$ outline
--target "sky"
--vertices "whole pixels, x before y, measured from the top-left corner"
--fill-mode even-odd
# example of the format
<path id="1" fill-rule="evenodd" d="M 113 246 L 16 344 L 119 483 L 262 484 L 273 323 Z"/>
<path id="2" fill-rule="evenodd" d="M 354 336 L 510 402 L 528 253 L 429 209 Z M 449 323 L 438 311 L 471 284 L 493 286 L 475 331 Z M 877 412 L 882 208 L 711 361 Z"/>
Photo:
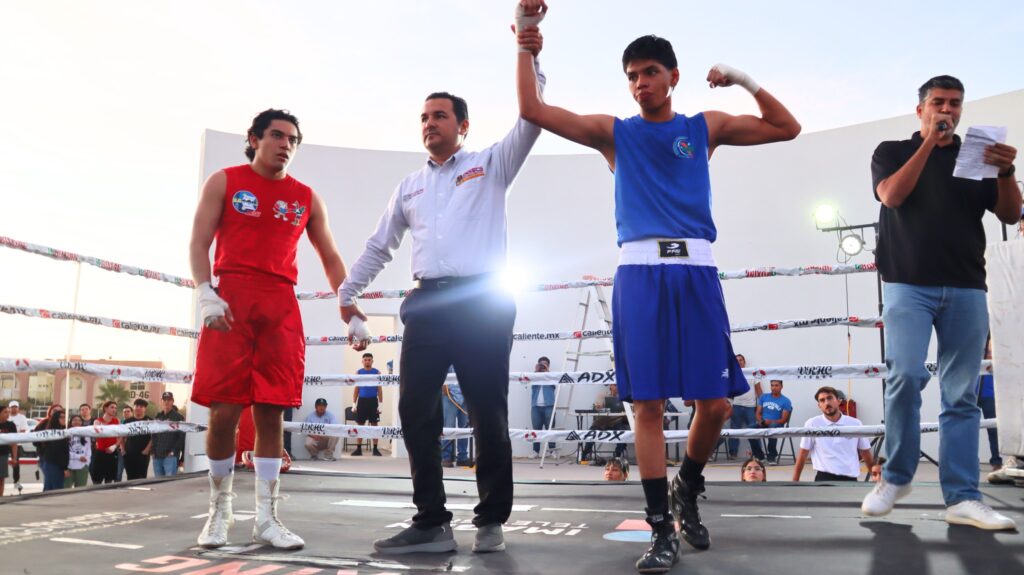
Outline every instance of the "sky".
<path id="1" fill-rule="evenodd" d="M 0 140 L 0 198 L 6 209 L 0 235 L 188 277 L 187 247 L 199 184 L 200 142 L 204 129 L 243 133 L 255 113 L 269 107 L 288 108 L 300 117 L 306 143 L 383 150 L 420 151 L 418 117 L 425 94 L 444 89 L 468 99 L 471 123 L 468 147 L 482 147 L 501 137 L 515 118 L 514 40 L 509 28 L 515 2 L 503 0 L 377 0 L 373 2 L 310 1 L 287 3 L 264 1 L 83 1 L 0 2 L 0 55 L 1 101 L 9 111 Z M 583 113 L 635 114 L 621 69 L 621 50 L 635 37 L 653 32 L 674 43 L 682 78 L 673 99 L 678 112 L 718 109 L 734 113 L 754 113 L 753 100 L 739 88 L 709 90 L 704 80 L 710 66 L 722 61 L 743 70 L 790 108 L 808 133 L 912 113 L 918 85 L 931 76 L 951 73 L 965 82 L 968 101 L 1024 88 L 1020 48 L 1024 30 L 1024 8 L 1018 1 L 910 2 L 865 0 L 857 3 L 803 2 L 553 0 L 542 28 L 546 43 L 540 61 L 548 77 L 546 100 Z M 70 311 L 77 300 L 78 312 L 167 325 L 191 324 L 189 291 L 84 266 L 78 279 L 74 265 L 0 248 L 0 303 Z M 69 348 L 70 322 L 0 316 L 0 357 L 61 358 L 65 353 L 122 359 L 163 359 L 170 368 L 188 368 L 188 340 L 79 325 Z M 590 153 L 546 133 L 533 150 L 538 154 Z"/>

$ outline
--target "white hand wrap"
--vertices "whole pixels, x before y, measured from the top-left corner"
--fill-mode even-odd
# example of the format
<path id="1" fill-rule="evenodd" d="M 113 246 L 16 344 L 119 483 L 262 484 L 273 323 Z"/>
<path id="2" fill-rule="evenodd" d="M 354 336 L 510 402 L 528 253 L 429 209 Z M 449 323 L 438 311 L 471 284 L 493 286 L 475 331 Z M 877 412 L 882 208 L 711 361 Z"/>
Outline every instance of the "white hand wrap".
<path id="1" fill-rule="evenodd" d="M 229 307 L 227 303 L 218 295 L 209 282 L 203 282 L 196 287 L 199 292 L 199 303 L 204 326 L 208 326 L 218 318 L 225 316 Z"/>
<path id="2" fill-rule="evenodd" d="M 538 26 L 544 17 L 544 12 L 540 12 L 535 15 L 527 16 L 522 5 L 517 2 L 515 12 L 515 26 L 517 32 L 525 28 Z M 521 52 L 530 52 L 529 49 L 519 44 L 518 49 Z"/>
<path id="3" fill-rule="evenodd" d="M 760 87 L 758 83 L 745 73 L 739 70 L 720 62 L 713 67 L 722 74 L 734 84 L 741 86 L 752 94 L 756 94 Z"/>
<path id="4" fill-rule="evenodd" d="M 367 324 L 358 316 L 353 316 L 348 323 L 348 336 L 352 343 L 370 340 L 372 336 Z"/>

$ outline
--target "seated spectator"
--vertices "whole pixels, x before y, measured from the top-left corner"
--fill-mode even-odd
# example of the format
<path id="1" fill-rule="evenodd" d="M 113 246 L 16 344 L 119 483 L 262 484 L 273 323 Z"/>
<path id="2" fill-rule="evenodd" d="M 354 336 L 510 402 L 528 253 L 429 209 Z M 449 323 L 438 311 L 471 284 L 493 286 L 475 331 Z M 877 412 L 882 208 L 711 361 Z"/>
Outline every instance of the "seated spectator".
<path id="1" fill-rule="evenodd" d="M 323 453 L 322 458 L 328 461 L 335 461 L 334 451 L 339 438 L 335 436 L 315 435 L 306 435 L 305 446 L 310 455 L 312 460 L 320 460 Z M 337 424 L 335 416 L 331 412 L 327 411 L 327 401 L 323 398 L 318 398 L 315 402 L 315 412 L 309 414 L 305 419 L 305 423 L 318 424 Z"/>
<path id="2" fill-rule="evenodd" d="M 860 474 L 860 459 L 862 457 L 869 470 L 873 465 L 869 439 L 862 437 L 836 436 L 834 437 L 803 437 L 800 443 L 800 450 L 793 470 L 793 481 L 799 481 L 807 458 L 811 457 L 813 467 L 816 471 L 815 481 L 857 481 Z M 860 420 L 843 414 L 839 409 L 838 393 L 833 387 L 823 386 L 816 391 L 815 398 L 821 414 L 806 421 L 804 427 L 833 429 L 863 425 Z"/>
<path id="3" fill-rule="evenodd" d="M 44 482 L 43 491 L 55 490 L 64 488 L 64 481 L 65 472 L 68 468 L 69 458 L 69 444 L 67 438 L 61 440 L 40 442 L 34 443 L 38 454 L 39 464 L 44 476 Z M 66 416 L 63 408 L 49 410 L 51 414 L 50 418 L 42 421 L 32 431 L 57 430 L 66 428 Z"/>
<path id="4" fill-rule="evenodd" d="M 751 457 L 742 464 L 740 468 L 742 482 L 766 482 L 766 468 L 764 463 L 757 458 Z"/>
<path id="5" fill-rule="evenodd" d="M 68 464 L 64 480 L 64 488 L 85 487 L 88 481 L 92 450 L 92 441 L 88 437 L 77 436 L 68 438 L 69 453 Z M 68 424 L 69 429 L 84 426 L 84 420 L 81 414 L 74 414 Z"/>
<path id="6" fill-rule="evenodd" d="M 599 394 L 593 408 L 597 410 L 604 410 L 618 415 L 604 415 L 595 417 L 589 430 L 600 430 L 604 431 L 615 430 L 629 430 L 629 425 L 622 402 L 619 398 L 616 384 L 610 384 L 605 392 Z M 583 447 L 580 460 L 584 462 L 589 461 L 591 466 L 601 466 L 606 464 L 605 459 L 598 457 L 590 458 L 595 446 L 594 442 L 587 442 Z M 623 457 L 627 451 L 627 445 L 623 443 L 617 443 L 612 457 Z"/>
<path id="7" fill-rule="evenodd" d="M 887 459 L 883 456 L 879 456 L 875 463 L 870 468 L 870 481 L 876 483 L 881 479 L 882 469 Z"/>
<path id="8" fill-rule="evenodd" d="M 175 476 L 179 467 L 183 461 L 185 441 L 185 434 L 182 430 L 162 433 L 153 434 L 150 447 L 150 451 L 153 458 L 154 476 Z M 161 398 L 162 410 L 156 414 L 155 421 L 182 422 L 186 419 L 174 404 L 174 397 L 171 391 L 163 391 Z"/>
<path id="9" fill-rule="evenodd" d="M 792 412 L 792 401 L 782 394 L 783 384 L 782 380 L 770 380 L 771 393 L 764 394 L 758 398 L 755 416 L 758 427 L 773 428 L 785 427 L 788 423 Z M 777 438 L 769 438 L 767 442 L 767 463 L 778 464 Z"/>
<path id="10" fill-rule="evenodd" d="M 380 419 L 380 406 L 383 402 L 383 387 L 378 385 L 374 387 L 358 386 L 353 390 L 353 402 L 355 406 L 356 421 L 357 425 L 365 425 L 378 426 Z M 373 367 L 374 356 L 368 352 L 363 354 L 362 359 L 363 367 L 358 370 L 358 374 L 380 374 L 379 370 Z M 383 456 L 378 447 L 380 439 L 374 438 L 372 442 L 372 456 Z M 362 456 L 362 443 L 361 439 L 356 439 L 356 449 L 352 452 L 352 456 Z"/>
<path id="11" fill-rule="evenodd" d="M 613 457 L 606 462 L 604 470 L 604 477 L 605 481 L 623 482 L 628 480 L 629 470 L 629 463 L 625 458 L 619 457 Z"/>

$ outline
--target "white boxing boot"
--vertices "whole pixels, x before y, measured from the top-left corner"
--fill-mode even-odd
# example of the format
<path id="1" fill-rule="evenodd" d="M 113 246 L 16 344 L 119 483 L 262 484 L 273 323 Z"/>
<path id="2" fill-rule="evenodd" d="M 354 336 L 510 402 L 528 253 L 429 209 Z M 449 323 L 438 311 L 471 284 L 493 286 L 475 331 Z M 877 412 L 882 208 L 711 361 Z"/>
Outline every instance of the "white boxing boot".
<path id="1" fill-rule="evenodd" d="M 233 473 L 222 478 L 216 479 L 209 475 L 210 489 L 208 518 L 204 527 L 197 540 L 198 545 L 205 548 L 216 548 L 226 545 L 228 541 L 227 537 L 228 531 L 234 522 L 232 504 L 232 500 L 235 495 L 231 492 L 234 475 Z"/>
<path id="2" fill-rule="evenodd" d="M 269 544 L 276 548 L 290 550 L 300 549 L 304 547 L 304 540 L 286 528 L 277 517 L 277 504 L 280 499 L 279 490 L 280 484 L 279 480 L 266 480 L 256 479 L 256 516 L 253 531 L 253 542 L 261 544 Z"/>

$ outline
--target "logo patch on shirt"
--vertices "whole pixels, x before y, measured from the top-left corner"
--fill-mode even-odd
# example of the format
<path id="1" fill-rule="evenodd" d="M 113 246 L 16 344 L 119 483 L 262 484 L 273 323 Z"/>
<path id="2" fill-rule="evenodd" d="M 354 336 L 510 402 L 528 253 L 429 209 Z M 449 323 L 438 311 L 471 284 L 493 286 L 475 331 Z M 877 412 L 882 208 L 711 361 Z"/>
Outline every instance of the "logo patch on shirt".
<path id="1" fill-rule="evenodd" d="M 685 241 L 679 240 L 659 240 L 658 243 L 660 257 L 665 258 L 684 257 L 688 257 L 688 249 Z"/>
<path id="2" fill-rule="evenodd" d="M 485 172 L 482 166 L 478 166 L 470 169 L 460 175 L 456 179 L 456 186 L 459 186 L 468 181 L 485 175 Z"/>
<path id="3" fill-rule="evenodd" d="M 407 201 L 414 197 L 415 197 L 423 193 L 424 193 L 424 188 L 420 188 L 415 191 L 408 194 L 403 195 L 402 198 L 403 201 Z"/>
<path id="4" fill-rule="evenodd" d="M 257 198 L 252 192 L 245 190 L 239 190 L 232 196 L 232 206 L 240 214 L 253 217 L 260 217 L 260 212 L 258 211 L 259 203 Z"/>
<path id="5" fill-rule="evenodd" d="M 274 219 L 280 219 L 285 222 L 290 222 L 294 226 L 299 226 L 303 215 L 307 208 L 295 201 L 290 205 L 282 200 L 278 200 L 274 206 Z M 289 220 L 289 216 L 294 216 L 293 220 Z"/>
<path id="6" fill-rule="evenodd" d="M 692 159 L 694 156 L 694 146 L 688 140 L 687 136 L 678 136 L 673 143 L 673 151 L 676 157 L 686 159 Z"/>

